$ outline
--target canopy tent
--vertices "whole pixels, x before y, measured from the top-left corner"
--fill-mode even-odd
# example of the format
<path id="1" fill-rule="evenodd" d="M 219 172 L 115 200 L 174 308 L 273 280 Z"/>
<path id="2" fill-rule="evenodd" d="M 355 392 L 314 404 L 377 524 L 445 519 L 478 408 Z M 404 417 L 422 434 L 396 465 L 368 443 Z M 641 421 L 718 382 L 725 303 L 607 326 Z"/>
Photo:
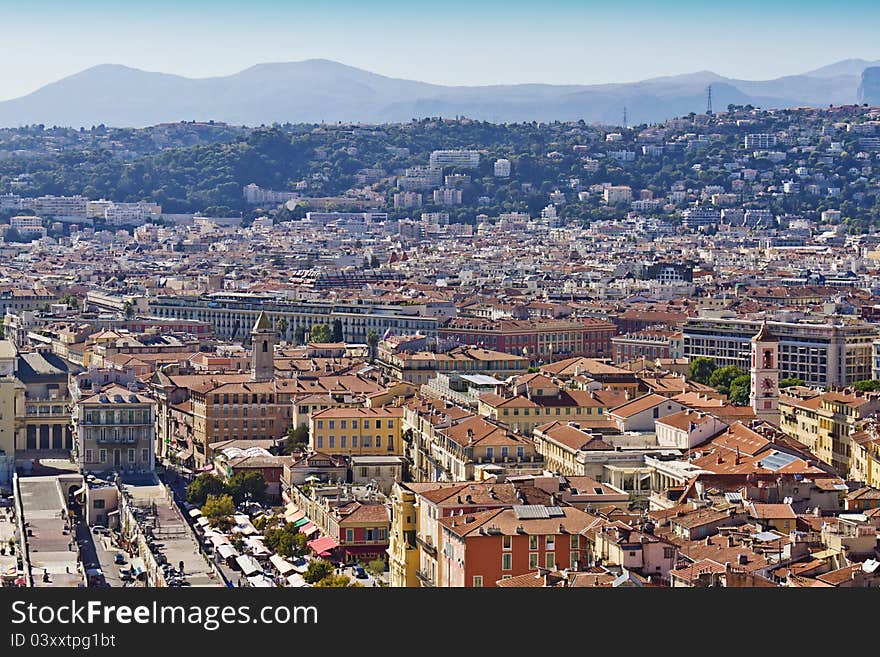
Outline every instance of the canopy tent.
<path id="1" fill-rule="evenodd" d="M 224 543 L 217 547 L 217 553 L 224 559 L 228 559 L 231 557 L 236 557 L 240 556 L 238 552 L 232 545 L 228 543 Z"/>
<path id="2" fill-rule="evenodd" d="M 202 514 L 201 510 L 197 508 L 194 508 L 189 510 L 188 515 L 193 518 L 197 518 L 201 516 Z"/>
<path id="3" fill-rule="evenodd" d="M 247 577 L 264 572 L 257 561 L 248 555 L 241 555 L 236 558 L 237 563 L 241 569 L 242 573 Z"/>
<path id="4" fill-rule="evenodd" d="M 247 577 L 249 584 L 253 587 L 266 588 L 270 588 L 276 586 L 272 580 L 261 574 L 260 574 Z"/>
<path id="5" fill-rule="evenodd" d="M 286 576 L 294 572 L 295 568 L 292 564 L 279 555 L 272 554 L 269 559 L 273 566 L 274 566 L 281 576 Z"/>
<path id="6" fill-rule="evenodd" d="M 338 542 L 333 538 L 329 536 L 325 536 L 309 541 L 307 544 L 309 548 L 319 556 L 327 556 L 331 551 L 339 546 Z"/>
<path id="7" fill-rule="evenodd" d="M 301 574 L 297 573 L 293 573 L 287 577 L 287 582 L 290 587 L 304 587 L 308 585 Z"/>

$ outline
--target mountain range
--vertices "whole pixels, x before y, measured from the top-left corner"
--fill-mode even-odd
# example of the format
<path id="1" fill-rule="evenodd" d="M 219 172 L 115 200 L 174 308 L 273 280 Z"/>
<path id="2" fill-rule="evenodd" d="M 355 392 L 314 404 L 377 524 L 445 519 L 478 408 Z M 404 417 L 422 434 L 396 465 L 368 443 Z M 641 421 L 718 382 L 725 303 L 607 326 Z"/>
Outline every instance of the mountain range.
<path id="1" fill-rule="evenodd" d="M 762 81 L 733 80 L 708 71 L 650 79 L 632 83 L 588 85 L 525 84 L 480 86 L 446 86 L 388 77 L 328 60 L 313 59 L 296 62 L 259 64 L 228 76 L 195 79 L 110 64 L 95 66 L 45 86 L 23 97 L 0 102 L 0 127 L 38 124 L 86 127 L 98 124 L 133 127 L 188 120 L 212 120 L 251 126 L 279 122 L 351 122 L 372 123 L 405 122 L 415 118 L 438 116 L 461 116 L 497 122 L 569 120 L 621 124 L 625 107 L 630 125 L 705 111 L 709 84 L 715 111 L 723 110 L 731 103 L 767 108 L 838 105 L 873 100 L 863 96 L 862 72 L 880 63 L 852 58 L 801 74 Z"/>

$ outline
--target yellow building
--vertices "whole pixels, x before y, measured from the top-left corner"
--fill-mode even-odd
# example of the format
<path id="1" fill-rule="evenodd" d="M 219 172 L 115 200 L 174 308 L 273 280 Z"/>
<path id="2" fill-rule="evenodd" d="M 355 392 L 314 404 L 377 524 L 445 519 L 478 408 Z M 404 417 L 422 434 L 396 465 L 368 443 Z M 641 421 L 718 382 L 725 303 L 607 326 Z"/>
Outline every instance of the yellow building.
<path id="1" fill-rule="evenodd" d="M 823 461 L 830 464 L 843 476 L 847 476 L 852 466 L 853 442 L 851 437 L 860 428 L 861 420 L 880 409 L 880 394 L 845 390 L 823 393 L 807 400 L 780 398 L 781 429 L 787 434 L 807 445 L 813 454 Z"/>
<path id="2" fill-rule="evenodd" d="M 310 417 L 310 446 L 312 450 L 337 455 L 403 455 L 403 444 L 401 438 L 403 411 L 402 407 L 381 407 L 379 408 L 330 408 L 316 412 Z"/>
<path id="3" fill-rule="evenodd" d="M 852 453 L 850 470 L 848 475 L 851 480 L 861 482 L 872 488 L 880 488 L 880 433 L 875 423 L 871 422 L 861 430 L 851 435 L 851 441 Z"/>
<path id="4" fill-rule="evenodd" d="M 587 391 L 554 387 L 506 397 L 492 393 L 483 394 L 479 400 L 479 414 L 503 424 L 515 432 L 526 435 L 531 435 L 536 426 L 554 421 L 575 421 L 586 429 L 609 432 L 616 431 L 616 425 L 608 416 L 608 410 L 629 401 L 626 392 L 609 390 Z"/>
<path id="5" fill-rule="evenodd" d="M 416 540 L 418 529 L 418 511 L 416 507 L 416 494 L 407 486 L 397 482 L 393 487 L 391 496 L 392 506 L 392 522 L 389 540 L 388 556 L 389 574 L 389 583 L 391 587 L 419 587 L 419 580 L 417 574 L 419 563 L 419 550 Z"/>

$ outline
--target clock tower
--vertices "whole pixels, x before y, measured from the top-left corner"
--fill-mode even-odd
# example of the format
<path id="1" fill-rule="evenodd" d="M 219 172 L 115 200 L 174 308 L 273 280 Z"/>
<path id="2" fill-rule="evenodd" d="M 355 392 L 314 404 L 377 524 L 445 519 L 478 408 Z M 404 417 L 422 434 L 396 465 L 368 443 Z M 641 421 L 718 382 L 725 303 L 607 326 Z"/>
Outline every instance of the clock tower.
<path id="1" fill-rule="evenodd" d="M 770 332 L 765 320 L 758 333 L 751 339 L 750 392 L 750 403 L 757 418 L 778 426 L 779 422 L 779 368 L 778 361 L 779 343 L 778 338 Z"/>

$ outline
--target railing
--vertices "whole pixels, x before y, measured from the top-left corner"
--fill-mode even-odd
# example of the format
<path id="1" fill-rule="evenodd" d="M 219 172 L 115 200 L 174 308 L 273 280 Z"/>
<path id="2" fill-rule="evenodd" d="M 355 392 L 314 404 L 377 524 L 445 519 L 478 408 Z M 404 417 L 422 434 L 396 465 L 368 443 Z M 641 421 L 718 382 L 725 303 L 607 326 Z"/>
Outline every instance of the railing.
<path id="1" fill-rule="evenodd" d="M 437 548 L 433 544 L 426 541 L 421 537 L 417 535 L 416 538 L 416 543 L 429 554 L 434 557 L 438 556 L 437 555 Z"/>
<path id="2" fill-rule="evenodd" d="M 421 570 L 416 570 L 416 577 L 422 582 L 423 586 L 431 587 L 435 586 L 435 584 L 432 577 L 431 577 L 426 573 Z"/>

